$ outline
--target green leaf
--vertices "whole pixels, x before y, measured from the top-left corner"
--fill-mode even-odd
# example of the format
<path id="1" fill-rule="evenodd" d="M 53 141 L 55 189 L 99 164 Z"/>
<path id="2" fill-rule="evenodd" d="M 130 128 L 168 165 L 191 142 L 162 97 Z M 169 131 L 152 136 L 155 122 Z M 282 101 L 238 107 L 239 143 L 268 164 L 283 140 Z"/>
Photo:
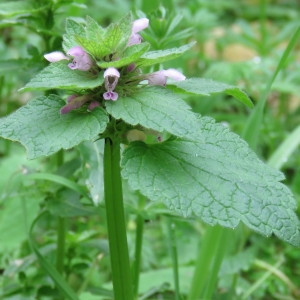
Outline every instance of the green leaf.
<path id="1" fill-rule="evenodd" d="M 196 42 L 193 42 L 186 45 L 176 48 L 174 48 L 163 50 L 150 51 L 144 54 L 136 63 L 139 66 L 149 66 L 155 64 L 161 63 L 166 61 L 174 59 L 180 56 L 185 52 L 191 48 L 195 43 Z"/>
<path id="2" fill-rule="evenodd" d="M 82 216 L 88 216 L 95 215 L 97 212 L 94 207 L 86 207 L 81 204 L 78 193 L 70 190 L 64 190 L 58 192 L 55 197 L 46 203 L 46 206 L 52 215 L 67 218 Z"/>
<path id="3" fill-rule="evenodd" d="M 209 96 L 212 94 L 221 93 L 225 93 L 234 97 L 249 107 L 253 107 L 253 104 L 247 94 L 237 87 L 207 79 L 201 78 L 192 78 L 181 81 L 175 82 L 167 86 L 172 89 L 172 85 L 179 89 L 176 91 L 182 92 L 186 92 L 188 93 Z"/>
<path id="4" fill-rule="evenodd" d="M 116 102 L 108 101 L 105 103 L 107 111 L 116 119 L 122 119 L 126 122 L 132 125 L 140 124 L 144 127 L 162 132 L 165 131 L 180 137 L 187 137 L 198 136 L 198 131 L 196 132 L 198 125 L 197 115 L 190 111 L 190 107 L 177 95 L 170 91 L 162 87 L 152 87 L 146 87 L 139 89 L 136 93 L 131 96 L 125 97 L 120 97 Z"/>
<path id="5" fill-rule="evenodd" d="M 2 16 L 9 17 L 14 16 L 20 14 L 25 14 L 33 12 L 37 10 L 34 6 L 32 2 L 28 1 L 9 1 L 11 2 L 6 1 L 5 2 L 0 4 L 0 15 Z"/>
<path id="6" fill-rule="evenodd" d="M 226 227 L 235 228 L 241 220 L 250 228 L 267 236 L 273 233 L 283 240 L 300 247 L 299 221 L 295 213 L 296 203 L 289 189 L 280 182 L 284 178 L 283 174 L 263 163 L 250 149 L 244 141 L 220 124 L 215 124 L 211 118 L 201 118 L 199 131 L 202 137 L 201 141 L 178 139 L 150 145 L 139 142 L 132 143 L 124 152 L 122 163 L 123 170 L 122 174 L 132 189 L 138 190 L 152 201 L 161 201 L 171 210 L 186 217 L 199 217 L 205 222 L 211 225 L 219 224 Z"/>
<path id="7" fill-rule="evenodd" d="M 63 48 L 66 53 L 68 52 L 68 50 L 75 46 L 78 46 L 78 42 L 76 41 L 75 36 L 85 36 L 85 31 L 84 26 L 80 23 L 77 22 L 72 19 L 67 19 L 66 22 L 65 26 L 66 34 L 63 35 Z"/>
<path id="8" fill-rule="evenodd" d="M 21 88 L 20 91 L 39 90 L 44 90 L 56 88 L 61 89 L 77 90 L 84 89 L 91 89 L 96 87 L 102 85 L 104 80 L 102 71 L 96 75 L 89 72 L 74 70 L 71 69 L 67 66 L 68 62 L 64 61 L 60 61 L 58 62 L 52 63 L 31 79 L 31 81 L 25 85 L 25 87 Z"/>
<path id="9" fill-rule="evenodd" d="M 125 49 L 125 50 L 122 56 L 119 60 L 106 62 L 104 61 L 97 62 L 97 65 L 102 68 L 106 68 L 111 67 L 119 68 L 130 64 L 131 63 L 135 62 L 140 56 L 148 50 L 150 45 L 147 43 L 143 43 L 141 44 L 133 45 Z"/>
<path id="10" fill-rule="evenodd" d="M 61 149 L 69 149 L 87 140 L 93 140 L 97 138 L 99 134 L 104 131 L 108 122 L 108 117 L 102 108 L 96 108 L 91 112 L 87 112 L 73 111 L 64 115 L 60 115 L 60 109 L 66 103 L 56 95 L 51 95 L 47 97 L 43 96 L 35 99 L 7 117 L 0 119 L 0 136 L 7 139 L 20 142 L 27 150 L 28 158 L 31 159 L 43 156 L 51 155 Z"/>
<path id="11" fill-rule="evenodd" d="M 97 59 L 102 59 L 105 55 L 113 54 L 125 48 L 131 33 L 132 19 L 130 15 L 123 18 L 117 23 L 112 23 L 108 28 L 104 29 L 100 26 L 96 27 L 96 22 L 91 21 L 91 17 L 87 23 L 86 34 L 75 35 L 75 39 L 83 48 Z"/>

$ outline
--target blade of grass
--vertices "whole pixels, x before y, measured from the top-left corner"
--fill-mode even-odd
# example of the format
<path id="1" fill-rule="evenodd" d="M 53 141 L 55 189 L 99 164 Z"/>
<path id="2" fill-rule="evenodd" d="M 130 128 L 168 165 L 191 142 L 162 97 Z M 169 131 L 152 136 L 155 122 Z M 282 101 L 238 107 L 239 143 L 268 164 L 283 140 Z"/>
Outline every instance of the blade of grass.
<path id="1" fill-rule="evenodd" d="M 300 124 L 293 132 L 288 135 L 288 136 L 272 155 L 269 159 L 268 162 L 269 165 L 275 167 L 273 168 L 281 169 L 282 166 L 287 162 L 289 158 L 295 150 L 299 147 L 300 143 Z"/>
<path id="2" fill-rule="evenodd" d="M 263 113 L 265 105 L 266 105 L 267 97 L 274 82 L 278 74 L 285 66 L 289 55 L 296 44 L 300 35 L 300 27 L 298 27 L 291 39 L 282 56 L 276 69 L 268 83 L 263 93 L 261 98 L 256 106 L 253 110 L 247 121 L 242 134 L 243 138 L 247 141 L 250 147 L 255 150 L 257 146 L 259 135 L 260 130 L 263 119 Z"/>
<path id="3" fill-rule="evenodd" d="M 179 300 L 181 299 L 180 295 L 179 278 L 178 261 L 177 246 L 175 233 L 176 227 L 176 225 L 171 216 L 166 216 L 167 231 L 168 239 L 169 250 L 172 262 L 173 276 L 174 283 L 175 289 L 175 296 L 174 300 Z"/>
<path id="4" fill-rule="evenodd" d="M 134 298 L 137 299 L 138 297 L 139 285 L 140 269 L 142 253 L 143 234 L 144 230 L 144 218 L 142 214 L 142 211 L 144 207 L 146 200 L 144 196 L 140 194 L 139 196 L 138 203 L 138 211 L 136 217 L 136 230 L 135 247 L 135 251 L 134 260 L 132 266 L 133 288 Z"/>
<path id="5" fill-rule="evenodd" d="M 38 180 L 44 180 L 54 182 L 69 188 L 77 192 L 83 196 L 87 198 L 90 198 L 85 188 L 84 188 L 78 184 L 64 177 L 57 175 L 49 173 L 34 173 L 26 175 L 26 178 Z"/>
<path id="6" fill-rule="evenodd" d="M 29 234 L 29 239 L 32 249 L 37 257 L 39 262 L 42 267 L 53 280 L 54 281 L 57 288 L 61 291 L 62 295 L 68 299 L 73 300 L 78 300 L 78 298 L 76 294 L 61 275 L 53 266 L 53 265 L 48 262 L 43 256 L 40 252 L 34 240 L 34 236 L 33 232 L 35 227 L 39 220 L 47 214 L 47 213 L 48 212 L 44 211 L 34 220 L 31 226 Z"/>
<path id="7" fill-rule="evenodd" d="M 224 246 L 228 243 L 230 239 L 226 231 L 230 230 L 219 226 L 215 226 L 213 227 L 208 227 L 202 240 L 202 245 L 199 250 L 192 282 L 190 290 L 188 297 L 188 300 L 202 299 L 206 291 L 206 287 L 209 286 L 208 295 L 214 292 L 215 285 L 220 265 L 224 255 L 227 250 Z M 207 299 L 212 299 L 210 298 L 204 298 Z"/>

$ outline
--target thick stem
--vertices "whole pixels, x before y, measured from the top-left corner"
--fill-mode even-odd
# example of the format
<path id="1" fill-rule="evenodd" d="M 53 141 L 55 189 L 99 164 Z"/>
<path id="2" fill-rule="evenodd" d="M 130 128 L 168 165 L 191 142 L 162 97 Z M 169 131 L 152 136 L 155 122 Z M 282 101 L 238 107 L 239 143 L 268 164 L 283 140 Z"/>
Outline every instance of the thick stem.
<path id="1" fill-rule="evenodd" d="M 132 285 L 127 241 L 124 210 L 123 203 L 122 185 L 120 171 L 120 145 L 118 141 L 107 138 L 105 139 L 104 158 L 104 188 L 108 235 L 110 251 L 110 255 L 112 271 L 112 278 L 114 290 L 114 299 L 123 300 L 129 300 L 133 299 Z"/>

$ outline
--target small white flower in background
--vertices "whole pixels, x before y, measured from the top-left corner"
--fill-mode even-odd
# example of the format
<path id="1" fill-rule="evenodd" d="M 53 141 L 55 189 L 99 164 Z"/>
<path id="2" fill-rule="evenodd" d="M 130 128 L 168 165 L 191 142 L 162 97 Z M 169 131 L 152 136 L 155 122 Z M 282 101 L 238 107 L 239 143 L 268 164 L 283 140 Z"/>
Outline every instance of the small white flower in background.
<path id="1" fill-rule="evenodd" d="M 118 82 L 120 75 L 119 71 L 115 68 L 111 67 L 107 69 L 106 69 L 104 73 L 104 77 L 105 81 L 104 83 L 105 85 L 105 89 L 108 91 L 103 94 L 104 101 L 105 100 L 109 100 L 116 101 L 118 98 L 118 93 L 114 92 L 114 90 Z"/>
<path id="2" fill-rule="evenodd" d="M 172 69 L 162 70 L 147 75 L 146 80 L 148 80 L 148 84 L 151 85 L 156 85 L 165 86 L 167 82 L 167 78 L 170 78 L 176 81 L 182 81 L 186 79 L 186 77 L 180 72 L 175 69 L 174 69 L 170 68 Z"/>

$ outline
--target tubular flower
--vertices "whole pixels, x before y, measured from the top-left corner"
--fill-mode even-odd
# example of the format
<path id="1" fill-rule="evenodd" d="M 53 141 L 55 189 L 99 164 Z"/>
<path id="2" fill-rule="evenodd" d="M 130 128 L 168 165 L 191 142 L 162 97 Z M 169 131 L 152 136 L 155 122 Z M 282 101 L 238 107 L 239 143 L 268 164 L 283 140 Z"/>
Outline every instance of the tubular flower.
<path id="1" fill-rule="evenodd" d="M 92 66 L 92 61 L 89 55 L 79 46 L 74 46 L 76 47 L 73 47 L 66 53 L 70 56 L 74 57 L 72 63 L 68 64 L 68 67 L 72 69 L 77 69 L 83 71 L 88 71 Z"/>
<path id="2" fill-rule="evenodd" d="M 119 71 L 116 68 L 110 67 L 104 71 L 104 77 L 105 83 L 104 81 L 105 87 L 105 89 L 108 91 L 103 94 L 104 101 L 105 100 L 109 100 L 116 101 L 118 98 L 118 93 L 114 92 L 114 90 L 117 84 L 120 75 Z"/>
<path id="3" fill-rule="evenodd" d="M 63 52 L 57 51 L 55 51 L 44 55 L 45 59 L 49 61 L 50 62 L 56 62 L 62 60 L 69 60 L 69 59 Z"/>
<path id="4" fill-rule="evenodd" d="M 131 36 L 130 37 L 127 46 L 130 46 L 136 44 L 140 44 L 142 40 L 141 36 L 137 33 L 148 27 L 149 23 L 149 19 L 145 18 L 142 18 L 135 20 L 133 23 Z"/>
<path id="5" fill-rule="evenodd" d="M 70 69 L 77 69 L 83 71 L 87 71 L 91 68 L 93 64 L 92 60 L 88 54 L 79 46 L 74 46 L 66 53 L 70 56 L 74 58 L 72 62 L 72 63 L 67 64 Z M 55 51 L 44 55 L 45 59 L 49 61 L 50 62 L 57 62 L 63 60 L 70 60 L 70 57 L 66 56 L 63 52 L 57 51 Z"/>
<path id="6" fill-rule="evenodd" d="M 147 76 L 146 79 L 147 80 L 149 85 L 158 85 L 165 86 L 167 81 L 167 78 L 170 78 L 176 81 L 182 81 L 186 79 L 186 77 L 180 72 L 175 69 L 166 69 L 168 70 L 163 70 L 152 73 Z"/>

